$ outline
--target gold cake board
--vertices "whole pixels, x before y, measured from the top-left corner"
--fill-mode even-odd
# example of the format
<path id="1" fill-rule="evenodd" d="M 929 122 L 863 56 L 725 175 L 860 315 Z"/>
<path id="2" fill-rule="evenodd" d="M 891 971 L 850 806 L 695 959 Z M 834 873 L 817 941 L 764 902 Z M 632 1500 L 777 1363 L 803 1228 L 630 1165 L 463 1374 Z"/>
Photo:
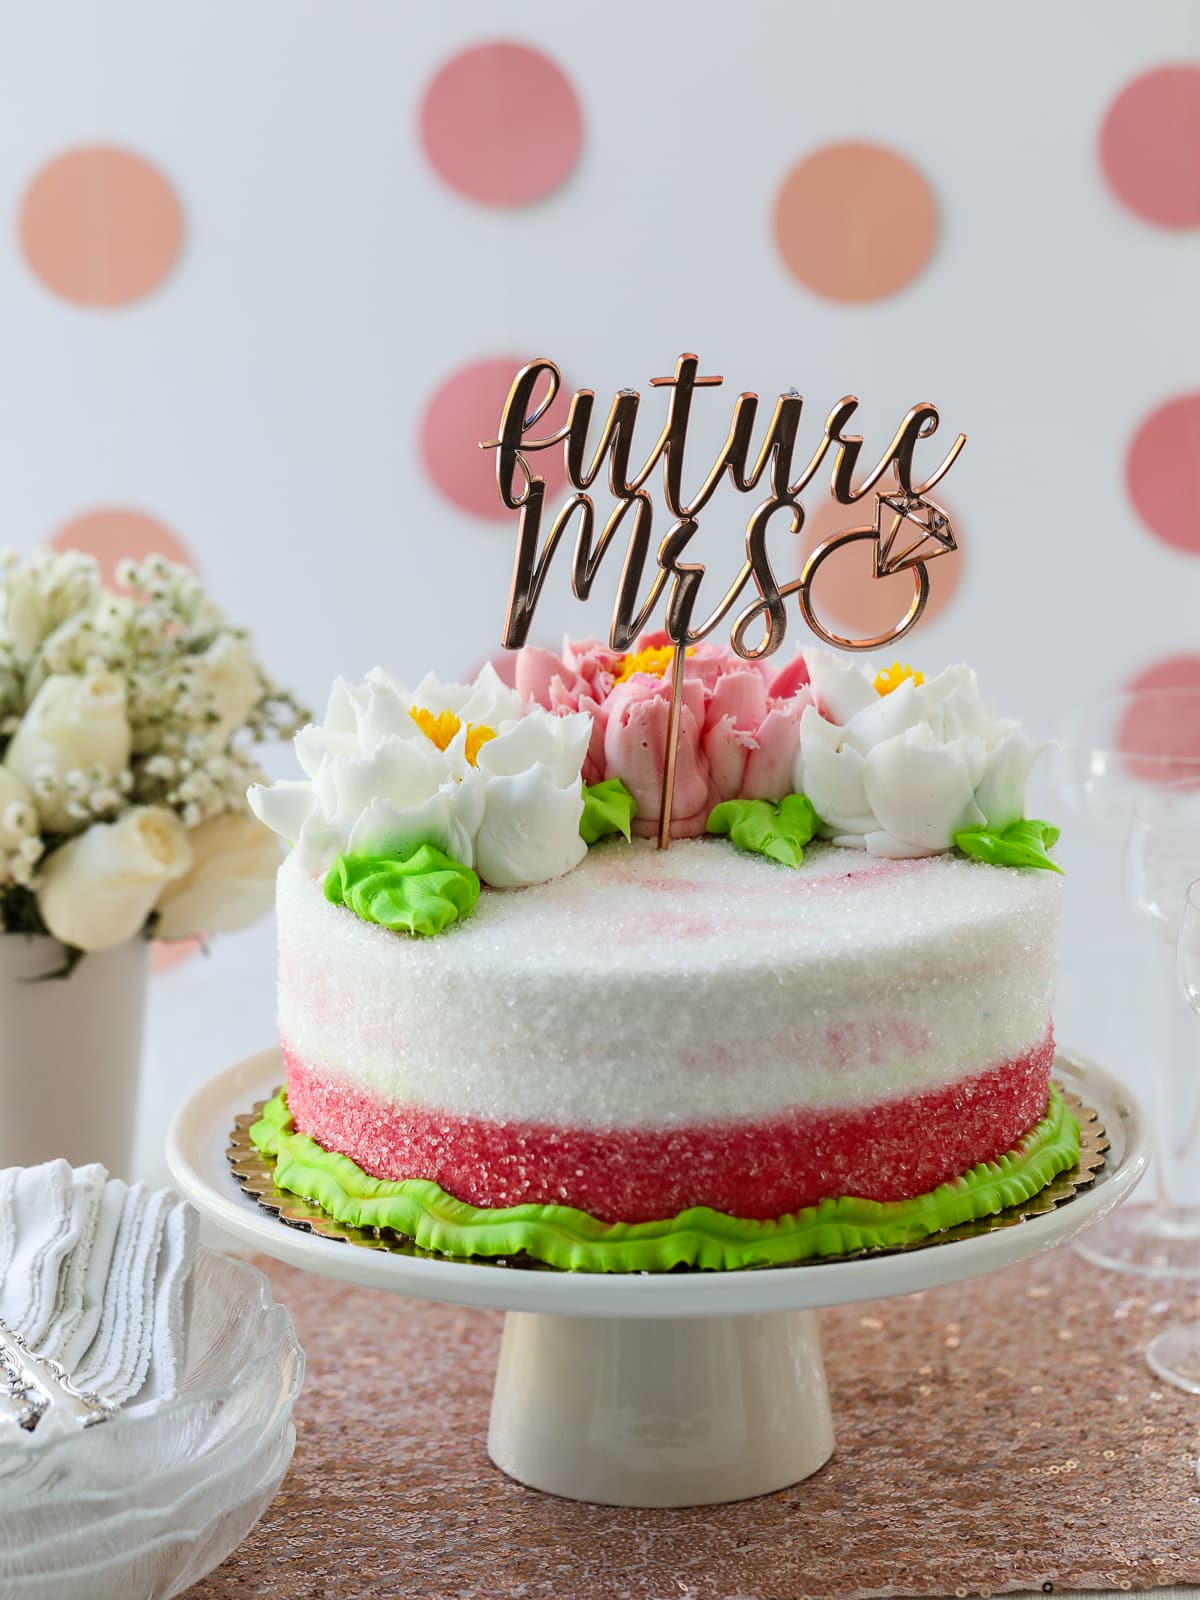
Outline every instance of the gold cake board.
<path id="1" fill-rule="evenodd" d="M 251 1141 L 249 1129 L 260 1118 L 266 1099 L 236 1117 L 226 1154 L 233 1174 L 248 1197 L 283 1224 L 327 1238 L 365 1248 L 414 1257 L 442 1259 L 483 1267 L 558 1272 L 564 1271 L 519 1253 L 502 1258 L 449 1256 L 426 1250 L 391 1229 L 361 1229 L 340 1224 L 315 1204 L 274 1187 L 274 1159 L 263 1155 Z M 1098 1113 L 1060 1083 L 1056 1085 L 1080 1127 L 1080 1161 L 1023 1202 L 984 1218 L 963 1223 L 908 1244 L 866 1249 L 834 1257 L 817 1256 L 733 1271 L 771 1271 L 781 1267 L 793 1268 L 911 1252 L 999 1231 L 1069 1203 L 1079 1191 L 1091 1185 L 1104 1166 L 1110 1142 Z M 673 1274 L 710 1270 L 683 1266 L 670 1269 Z"/>

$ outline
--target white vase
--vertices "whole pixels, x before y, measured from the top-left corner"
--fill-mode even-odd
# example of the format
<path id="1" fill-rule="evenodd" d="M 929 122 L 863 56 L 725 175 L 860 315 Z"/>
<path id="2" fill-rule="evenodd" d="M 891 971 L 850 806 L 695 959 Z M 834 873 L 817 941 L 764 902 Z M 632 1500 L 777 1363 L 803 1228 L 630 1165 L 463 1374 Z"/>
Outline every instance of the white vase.
<path id="1" fill-rule="evenodd" d="M 67 951 L 50 937 L 0 934 L 0 1166 L 29 1165 L 63 1156 L 75 1166 L 98 1160 L 116 1176 L 129 1178 L 134 1138 L 150 944 L 140 936 L 108 951 L 86 954 L 67 978 L 45 977 L 64 965 Z"/>

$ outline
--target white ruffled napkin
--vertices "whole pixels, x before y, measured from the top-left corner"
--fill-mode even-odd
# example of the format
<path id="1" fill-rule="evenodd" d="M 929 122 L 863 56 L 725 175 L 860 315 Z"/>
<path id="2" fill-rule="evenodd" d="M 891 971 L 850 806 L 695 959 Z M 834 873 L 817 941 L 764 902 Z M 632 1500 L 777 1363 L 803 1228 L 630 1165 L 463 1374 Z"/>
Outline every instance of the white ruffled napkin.
<path id="1" fill-rule="evenodd" d="M 119 1405 L 154 1403 L 175 1394 L 183 1373 L 187 1291 L 197 1252 L 197 1214 L 171 1190 L 151 1190 L 110 1177 L 100 1164 L 73 1168 L 63 1159 L 37 1167 L 0 1169 L 0 1320 L 21 1336 L 35 1355 L 59 1362 L 78 1389 L 92 1390 Z M 30 1433 L 11 1423 L 12 1405 L 0 1386 L 0 1449 L 46 1438 L 56 1427 L 53 1407 Z"/>

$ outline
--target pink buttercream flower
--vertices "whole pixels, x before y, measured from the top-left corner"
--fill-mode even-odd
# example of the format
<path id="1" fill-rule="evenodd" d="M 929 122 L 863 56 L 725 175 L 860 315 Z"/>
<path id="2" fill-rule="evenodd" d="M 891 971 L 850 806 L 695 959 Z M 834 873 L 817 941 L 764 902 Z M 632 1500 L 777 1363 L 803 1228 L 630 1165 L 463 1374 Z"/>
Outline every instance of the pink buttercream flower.
<path id="1" fill-rule="evenodd" d="M 686 657 L 671 826 L 672 838 L 703 834 L 710 809 L 725 798 L 780 799 L 791 790 L 802 710 L 813 701 L 802 656 L 775 674 L 764 664 L 746 661 L 725 647 L 700 645 Z M 641 836 L 657 835 L 671 688 L 671 646 L 663 633 L 641 636 L 634 652 L 623 656 L 597 641 L 565 642 L 562 656 L 529 646 L 517 656 L 516 687 L 523 696 L 561 714 L 583 710 L 593 716 L 592 735 L 582 775 L 587 784 L 618 776 L 638 802 L 634 830 Z"/>

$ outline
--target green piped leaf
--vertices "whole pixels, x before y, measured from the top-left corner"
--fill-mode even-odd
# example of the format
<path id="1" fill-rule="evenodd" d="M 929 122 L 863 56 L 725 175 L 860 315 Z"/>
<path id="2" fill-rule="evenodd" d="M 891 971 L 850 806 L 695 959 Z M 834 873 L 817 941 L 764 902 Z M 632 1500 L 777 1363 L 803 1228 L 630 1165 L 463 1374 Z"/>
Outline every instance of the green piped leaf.
<path id="1" fill-rule="evenodd" d="M 1041 868 L 1061 873 L 1062 869 L 1047 854 L 1060 837 L 1061 829 L 1040 820 L 1028 819 L 1017 822 L 1000 833 L 985 829 L 964 831 L 955 835 L 954 842 L 957 848 L 970 857 L 989 864 L 1017 867 Z"/>
<path id="2" fill-rule="evenodd" d="M 331 903 L 344 905 L 361 919 L 397 931 L 427 937 L 437 935 L 473 912 L 481 887 L 476 873 L 431 845 L 419 843 L 386 855 L 351 853 L 339 855 L 326 875 L 323 894 Z"/>
<path id="3" fill-rule="evenodd" d="M 818 825 L 817 816 L 809 800 L 802 794 L 790 794 L 776 805 L 766 800 L 733 800 L 720 803 L 710 813 L 706 826 L 709 833 L 726 836 L 740 849 L 761 855 L 791 867 L 799 867 L 803 859 L 803 846 L 811 840 Z"/>
<path id="4" fill-rule="evenodd" d="M 580 835 L 589 846 L 606 836 L 619 833 L 629 842 L 631 835 L 631 823 L 637 811 L 636 801 L 624 783 L 617 777 L 583 788 L 584 808 L 579 827 Z"/>

